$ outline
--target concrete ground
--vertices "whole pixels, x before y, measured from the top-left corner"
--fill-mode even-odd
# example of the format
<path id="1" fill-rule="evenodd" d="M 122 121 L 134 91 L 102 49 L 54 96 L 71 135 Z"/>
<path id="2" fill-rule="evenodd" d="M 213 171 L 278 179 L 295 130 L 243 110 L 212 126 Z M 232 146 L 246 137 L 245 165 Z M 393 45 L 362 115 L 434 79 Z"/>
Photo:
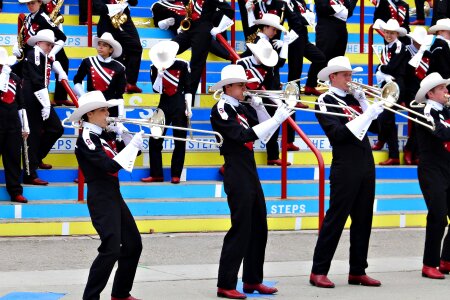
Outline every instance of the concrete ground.
<path id="1" fill-rule="evenodd" d="M 349 236 L 348 231 L 344 231 L 329 274 L 330 279 L 336 283 L 336 289 L 322 289 L 311 286 L 308 281 L 312 260 L 312 255 L 317 237 L 317 231 L 277 232 L 270 232 L 266 254 L 265 281 L 278 287 L 279 292 L 276 296 L 247 295 L 251 297 L 266 299 L 312 299 L 331 296 L 335 299 L 448 299 L 450 292 L 450 275 L 444 280 L 432 280 L 421 277 L 422 256 L 425 233 L 423 229 L 384 229 L 372 231 L 367 273 L 383 283 L 382 287 L 377 288 L 371 287 L 353 286 L 347 285 Z M 0 297 L 15 292 L 33 292 L 37 294 L 27 294 L 29 299 L 58 299 L 57 295 L 53 298 L 45 298 L 45 292 L 62 293 L 61 299 L 81 299 L 89 268 L 96 254 L 99 241 L 97 236 L 68 237 L 0 238 Z M 191 234 L 161 234 L 143 235 L 144 250 L 141 257 L 132 295 L 142 299 L 216 299 L 216 283 L 218 264 L 224 233 L 193 233 Z M 102 295 L 102 299 L 108 299 L 111 291 L 111 280 Z M 10 294 L 2 299 L 19 299 Z"/>

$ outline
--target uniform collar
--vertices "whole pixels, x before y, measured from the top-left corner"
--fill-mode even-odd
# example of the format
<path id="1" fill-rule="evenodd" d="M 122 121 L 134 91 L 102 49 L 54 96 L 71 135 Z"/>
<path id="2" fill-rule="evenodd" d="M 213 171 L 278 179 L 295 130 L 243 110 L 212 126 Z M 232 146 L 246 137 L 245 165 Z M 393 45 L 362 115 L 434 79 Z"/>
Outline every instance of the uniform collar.
<path id="1" fill-rule="evenodd" d="M 91 132 L 95 133 L 99 135 L 101 134 L 103 130 L 104 129 L 99 126 L 88 122 L 83 122 L 83 127 L 85 130 L 89 130 Z"/>
<path id="2" fill-rule="evenodd" d="M 112 57 L 111 56 L 105 59 L 103 57 L 99 55 L 97 55 L 98 60 L 105 63 L 108 63 L 112 61 Z"/>
<path id="3" fill-rule="evenodd" d="M 257 59 L 252 55 L 250 58 L 250 59 L 252 63 L 252 64 L 257 65 L 261 65 L 261 63 L 257 61 Z"/>
<path id="4" fill-rule="evenodd" d="M 260 31 L 257 35 L 261 38 L 266 39 L 264 40 L 270 41 L 270 38 L 269 40 L 268 36 L 261 32 Z"/>
<path id="5" fill-rule="evenodd" d="M 43 48 L 41 48 L 37 45 L 36 45 L 33 47 L 39 51 L 39 52 L 45 56 L 47 56 L 47 54 L 45 54 L 45 52 L 41 49 Z"/>
<path id="6" fill-rule="evenodd" d="M 397 43 L 398 39 L 397 39 L 393 41 L 387 45 L 389 49 L 395 44 Z"/>
<path id="7" fill-rule="evenodd" d="M 238 107 L 239 105 L 239 101 L 236 99 L 228 95 L 224 94 L 221 95 L 222 99 L 223 99 L 229 104 L 235 107 Z"/>
<path id="8" fill-rule="evenodd" d="M 430 99 L 427 100 L 427 105 L 429 105 L 434 109 L 438 111 L 442 111 L 444 106 L 442 105 L 444 104 L 442 104 Z"/>
<path id="9" fill-rule="evenodd" d="M 347 94 L 347 92 L 336 87 L 332 86 L 329 89 L 329 91 L 341 97 L 345 97 Z"/>

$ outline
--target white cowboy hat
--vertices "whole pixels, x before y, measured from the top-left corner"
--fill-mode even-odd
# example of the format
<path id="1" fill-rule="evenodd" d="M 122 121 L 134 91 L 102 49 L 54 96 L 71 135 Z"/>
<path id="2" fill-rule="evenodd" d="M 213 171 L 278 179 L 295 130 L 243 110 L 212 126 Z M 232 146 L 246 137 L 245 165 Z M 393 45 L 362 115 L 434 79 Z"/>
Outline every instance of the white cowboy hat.
<path id="1" fill-rule="evenodd" d="M 438 31 L 443 30 L 450 31 L 450 20 L 449 18 L 445 18 L 437 21 L 435 25 L 430 27 L 428 30 L 429 33 L 435 33 Z"/>
<path id="2" fill-rule="evenodd" d="M 179 44 L 173 41 L 161 41 L 153 46 L 150 50 L 149 55 L 150 59 L 154 65 L 158 70 L 165 69 L 169 68 L 174 63 L 179 48 Z"/>
<path id="3" fill-rule="evenodd" d="M 16 57 L 14 56 L 8 56 L 7 50 L 5 48 L 1 47 L 0 48 L 0 65 L 13 65 L 16 61 Z"/>
<path id="4" fill-rule="evenodd" d="M 39 31 L 38 30 L 37 34 L 29 38 L 27 42 L 28 45 L 33 46 L 38 42 L 44 42 L 55 43 L 55 36 L 53 31 L 49 29 L 44 29 Z"/>
<path id="5" fill-rule="evenodd" d="M 286 29 L 280 24 L 281 22 L 281 20 L 279 16 L 271 13 L 266 13 L 264 14 L 263 14 L 262 18 L 255 21 L 254 22 L 255 25 L 263 25 L 275 27 L 275 28 L 284 32 L 286 32 Z"/>
<path id="6" fill-rule="evenodd" d="M 215 84 L 210 89 L 214 91 L 218 90 L 224 86 L 230 84 L 244 82 L 242 83 L 247 83 L 256 82 L 257 80 L 256 78 L 252 78 L 248 81 L 246 73 L 244 69 L 241 65 L 239 65 L 231 64 L 224 67 L 221 72 L 221 80 Z"/>
<path id="7" fill-rule="evenodd" d="M 39 1 L 37 0 L 18 0 L 19 3 L 26 3 L 34 1 Z M 48 3 L 49 1 L 45 2 L 43 3 Z"/>
<path id="8" fill-rule="evenodd" d="M 323 68 L 318 74 L 318 78 L 323 81 L 325 81 L 329 80 L 329 75 L 334 73 L 341 72 L 362 72 L 362 68 L 360 67 L 352 68 L 352 67 L 348 58 L 344 56 L 339 56 L 329 60 L 327 67 Z"/>
<path id="9" fill-rule="evenodd" d="M 420 84 L 420 88 L 417 93 L 415 99 L 416 103 L 422 103 L 426 102 L 426 94 L 432 89 L 442 84 L 449 85 L 450 83 L 450 79 L 443 79 L 441 75 L 437 72 L 433 72 L 427 76 L 422 80 Z"/>
<path id="10" fill-rule="evenodd" d="M 427 31 L 424 27 L 418 26 L 416 26 L 414 30 L 410 33 L 406 35 L 421 45 L 425 44 L 427 41 L 427 35 L 428 35 Z"/>
<path id="11" fill-rule="evenodd" d="M 407 32 L 407 30 L 399 25 L 398 21 L 394 19 L 390 19 L 384 24 L 380 24 L 381 29 L 385 30 L 386 31 L 393 31 L 398 33 L 400 37 L 406 36 Z"/>
<path id="12" fill-rule="evenodd" d="M 264 65 L 270 67 L 272 67 L 276 65 L 278 61 L 278 54 L 273 48 L 269 41 L 265 40 L 266 39 L 260 38 L 256 44 L 248 43 L 246 44 L 256 58 Z"/>
<path id="13" fill-rule="evenodd" d="M 96 91 L 87 92 L 81 96 L 78 100 L 79 106 L 71 115 L 68 120 L 72 122 L 80 121 L 83 115 L 89 112 L 99 108 L 106 107 L 111 107 L 119 105 L 122 102 L 119 100 L 115 100 L 115 99 L 107 101 L 101 91 L 96 90 Z"/>
<path id="14" fill-rule="evenodd" d="M 98 42 L 101 41 L 106 43 L 110 45 L 113 49 L 113 53 L 111 54 L 112 58 L 114 58 L 119 57 L 122 53 L 122 47 L 119 42 L 117 42 L 109 32 L 104 32 L 101 37 L 98 37 L 94 36 L 93 39 L 93 43 L 95 48 L 98 48 Z"/>

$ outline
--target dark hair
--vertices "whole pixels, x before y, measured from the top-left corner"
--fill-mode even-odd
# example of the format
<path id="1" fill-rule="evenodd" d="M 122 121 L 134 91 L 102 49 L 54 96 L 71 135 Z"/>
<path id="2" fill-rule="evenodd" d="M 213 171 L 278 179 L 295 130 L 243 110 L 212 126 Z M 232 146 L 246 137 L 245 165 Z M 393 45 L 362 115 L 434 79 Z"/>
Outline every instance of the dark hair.
<path id="1" fill-rule="evenodd" d="M 85 113 L 81 118 L 82 121 L 86 121 L 89 122 L 89 119 L 87 113 Z"/>

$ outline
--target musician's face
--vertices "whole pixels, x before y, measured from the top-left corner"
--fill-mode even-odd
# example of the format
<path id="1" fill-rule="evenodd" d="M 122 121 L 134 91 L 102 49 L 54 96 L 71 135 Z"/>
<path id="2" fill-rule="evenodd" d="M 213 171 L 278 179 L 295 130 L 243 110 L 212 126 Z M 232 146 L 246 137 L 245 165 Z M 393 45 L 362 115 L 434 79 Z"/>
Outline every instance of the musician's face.
<path id="1" fill-rule="evenodd" d="M 106 58 L 110 56 L 113 52 L 114 51 L 112 47 L 108 44 L 104 42 L 100 41 L 99 40 L 97 49 L 98 55 L 99 55 L 103 58 Z"/>
<path id="2" fill-rule="evenodd" d="M 264 26 L 262 32 L 270 39 L 272 39 L 277 33 L 277 29 L 275 27 L 269 26 Z"/>
<path id="3" fill-rule="evenodd" d="M 447 40 L 450 40 L 450 31 L 446 30 L 441 30 L 436 33 L 441 36 Z"/>
<path id="4" fill-rule="evenodd" d="M 96 125 L 102 128 L 106 128 L 108 125 L 106 118 L 109 117 L 109 112 L 107 107 L 103 107 L 89 112 L 87 114 L 88 118 L 88 122 Z"/>
<path id="5" fill-rule="evenodd" d="M 440 84 L 442 85 L 439 85 L 434 88 L 427 93 L 428 98 L 442 104 L 444 104 L 447 102 L 447 98 L 446 96 L 448 93 L 448 91 L 445 84 Z"/>
<path id="6" fill-rule="evenodd" d="M 348 83 L 352 81 L 352 73 L 351 71 L 348 71 L 344 72 L 339 72 L 331 74 L 330 77 L 331 85 L 335 87 L 348 92 L 349 88 Z"/>
<path id="7" fill-rule="evenodd" d="M 49 42 L 41 41 L 39 42 L 37 42 L 36 45 L 41 48 L 44 52 L 44 53 L 48 55 L 54 46 L 54 44 Z"/>
<path id="8" fill-rule="evenodd" d="M 243 83 L 235 83 L 225 86 L 225 94 L 226 94 L 240 101 L 242 101 L 245 99 L 244 92 L 246 91 L 246 87 L 245 83 L 241 82 Z"/>
<path id="9" fill-rule="evenodd" d="M 398 32 L 394 31 L 385 30 L 384 32 L 385 34 L 384 38 L 387 43 L 390 43 L 394 41 L 398 38 Z"/>
<path id="10" fill-rule="evenodd" d="M 28 2 L 26 4 L 28 9 L 30 13 L 34 13 L 38 11 L 41 5 L 42 1 L 40 0 L 36 1 L 34 1 Z"/>

